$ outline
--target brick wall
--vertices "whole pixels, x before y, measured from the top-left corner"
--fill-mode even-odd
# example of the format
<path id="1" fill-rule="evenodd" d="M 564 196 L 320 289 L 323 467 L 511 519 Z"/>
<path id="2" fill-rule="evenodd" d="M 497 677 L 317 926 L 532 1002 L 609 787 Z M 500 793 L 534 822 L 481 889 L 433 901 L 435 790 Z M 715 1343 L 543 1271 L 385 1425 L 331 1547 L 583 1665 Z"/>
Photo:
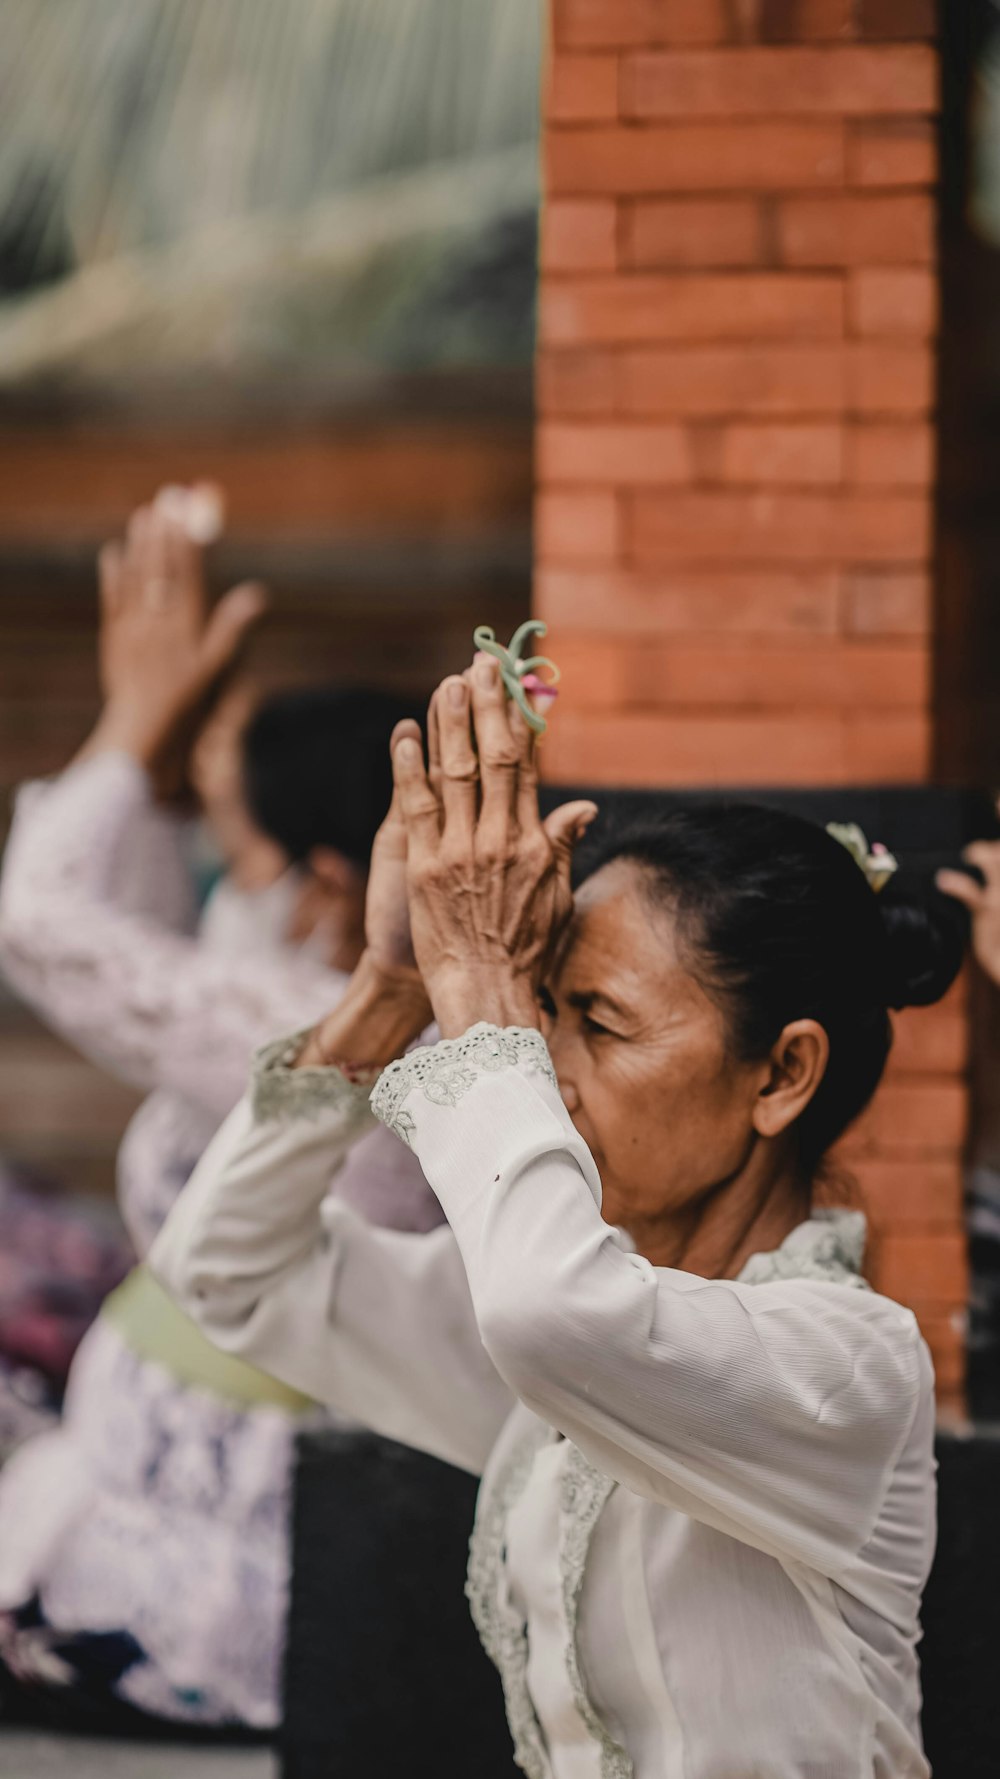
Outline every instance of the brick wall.
<path id="1" fill-rule="evenodd" d="M 342 392 L 318 413 L 223 411 L 213 401 L 210 415 L 142 408 L 103 418 L 84 412 L 28 421 L 7 413 L 0 428 L 0 842 L 14 783 L 60 769 L 83 740 L 98 711 L 94 566 L 97 547 L 164 481 L 213 476 L 229 490 L 228 530 L 212 577 L 220 586 L 256 574 L 270 583 L 271 612 L 251 651 L 251 669 L 265 687 L 351 673 L 363 680 L 421 692 L 467 660 L 473 626 L 486 617 L 508 632 L 522 619 L 529 597 L 532 419 L 528 383 L 506 371 L 502 378 L 440 377 L 418 385 Z M 7 995 L 0 980 L 0 1149 L 5 1160 L 34 1168 L 77 1189 L 111 1192 L 115 1152 L 136 1097 L 47 1032 Z"/>
<path id="2" fill-rule="evenodd" d="M 934 467 L 935 139 L 938 75 L 928 0 L 552 0 L 552 47 L 547 87 L 538 399 L 535 601 L 565 675 L 559 719 L 545 750 L 548 775 L 597 783 L 770 785 L 919 781 L 927 774 L 931 740 L 929 575 Z M 873 1213 L 878 1280 L 921 1310 L 946 1388 L 960 1377 L 959 1312 L 966 1296 L 960 1170 L 966 1108 L 964 1003 L 958 990 L 946 1007 L 904 1018 L 890 1078 L 850 1149 Z"/>

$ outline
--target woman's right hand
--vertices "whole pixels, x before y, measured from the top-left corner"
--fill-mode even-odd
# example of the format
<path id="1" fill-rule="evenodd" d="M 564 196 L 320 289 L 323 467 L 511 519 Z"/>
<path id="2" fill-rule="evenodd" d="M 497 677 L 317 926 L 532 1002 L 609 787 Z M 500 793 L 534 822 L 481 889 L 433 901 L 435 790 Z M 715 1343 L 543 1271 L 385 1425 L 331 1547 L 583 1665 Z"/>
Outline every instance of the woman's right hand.
<path id="1" fill-rule="evenodd" d="M 134 755 L 146 768 L 155 769 L 232 663 L 248 631 L 265 608 L 263 589 L 249 582 L 234 588 L 209 612 L 204 577 L 204 547 L 191 536 L 176 501 L 161 497 L 132 515 L 124 542 L 107 544 L 100 554 L 100 671 L 106 706 L 87 752 L 116 746 Z"/>

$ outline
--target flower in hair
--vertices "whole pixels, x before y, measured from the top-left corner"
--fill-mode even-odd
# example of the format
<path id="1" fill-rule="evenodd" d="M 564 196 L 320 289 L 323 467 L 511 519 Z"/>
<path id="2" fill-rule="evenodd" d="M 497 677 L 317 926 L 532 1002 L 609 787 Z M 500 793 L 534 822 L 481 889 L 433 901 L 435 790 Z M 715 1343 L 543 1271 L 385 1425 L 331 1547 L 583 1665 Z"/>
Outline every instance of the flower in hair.
<path id="1" fill-rule="evenodd" d="M 490 654 L 499 661 L 501 678 L 509 696 L 518 707 L 529 727 L 539 736 L 545 733 L 548 721 L 529 702 L 529 693 L 554 698 L 557 694 L 556 686 L 560 676 L 559 670 L 549 658 L 539 655 L 522 658 L 522 651 L 529 637 L 536 635 L 542 638 L 547 632 L 547 626 L 541 620 L 529 620 L 519 626 L 507 647 L 498 643 L 493 628 L 479 625 L 474 632 L 474 644 L 477 650 Z M 549 680 L 539 678 L 538 668 L 546 668 L 552 676 Z"/>
<path id="2" fill-rule="evenodd" d="M 224 529 L 225 509 L 222 491 L 213 484 L 204 482 L 187 487 L 172 484 L 161 489 L 155 500 L 155 506 L 182 529 L 193 543 L 204 547 L 218 541 Z"/>
<path id="3" fill-rule="evenodd" d="M 826 829 L 827 833 L 847 850 L 865 876 L 874 893 L 880 893 L 899 869 L 898 860 L 881 842 L 869 846 L 866 835 L 857 823 L 828 823 Z"/>

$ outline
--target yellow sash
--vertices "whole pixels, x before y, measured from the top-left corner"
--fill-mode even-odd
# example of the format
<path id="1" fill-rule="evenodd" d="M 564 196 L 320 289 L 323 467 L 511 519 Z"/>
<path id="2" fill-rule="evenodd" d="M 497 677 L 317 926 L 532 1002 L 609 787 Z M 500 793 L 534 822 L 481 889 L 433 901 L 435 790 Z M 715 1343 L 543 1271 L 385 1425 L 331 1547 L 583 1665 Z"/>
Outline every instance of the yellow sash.
<path id="1" fill-rule="evenodd" d="M 270 1406 L 298 1415 L 316 1406 L 311 1400 L 238 1358 L 223 1353 L 210 1342 L 195 1323 L 174 1302 L 147 1267 L 140 1264 L 106 1300 L 101 1313 L 112 1322 L 130 1349 L 142 1358 L 160 1364 L 184 1384 L 208 1390 L 241 1408 Z"/>

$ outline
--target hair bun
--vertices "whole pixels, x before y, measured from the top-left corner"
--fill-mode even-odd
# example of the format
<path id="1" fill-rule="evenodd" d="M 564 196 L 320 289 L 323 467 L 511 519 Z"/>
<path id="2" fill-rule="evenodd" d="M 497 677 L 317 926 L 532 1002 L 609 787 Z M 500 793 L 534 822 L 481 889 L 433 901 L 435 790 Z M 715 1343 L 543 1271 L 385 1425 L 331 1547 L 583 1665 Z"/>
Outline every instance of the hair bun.
<path id="1" fill-rule="evenodd" d="M 878 899 L 886 941 L 886 1003 L 893 1010 L 929 1005 L 941 999 L 960 972 L 968 940 L 969 924 L 967 912 L 960 904 L 938 891 L 930 880 L 921 882 L 902 872 L 885 887 Z"/>

